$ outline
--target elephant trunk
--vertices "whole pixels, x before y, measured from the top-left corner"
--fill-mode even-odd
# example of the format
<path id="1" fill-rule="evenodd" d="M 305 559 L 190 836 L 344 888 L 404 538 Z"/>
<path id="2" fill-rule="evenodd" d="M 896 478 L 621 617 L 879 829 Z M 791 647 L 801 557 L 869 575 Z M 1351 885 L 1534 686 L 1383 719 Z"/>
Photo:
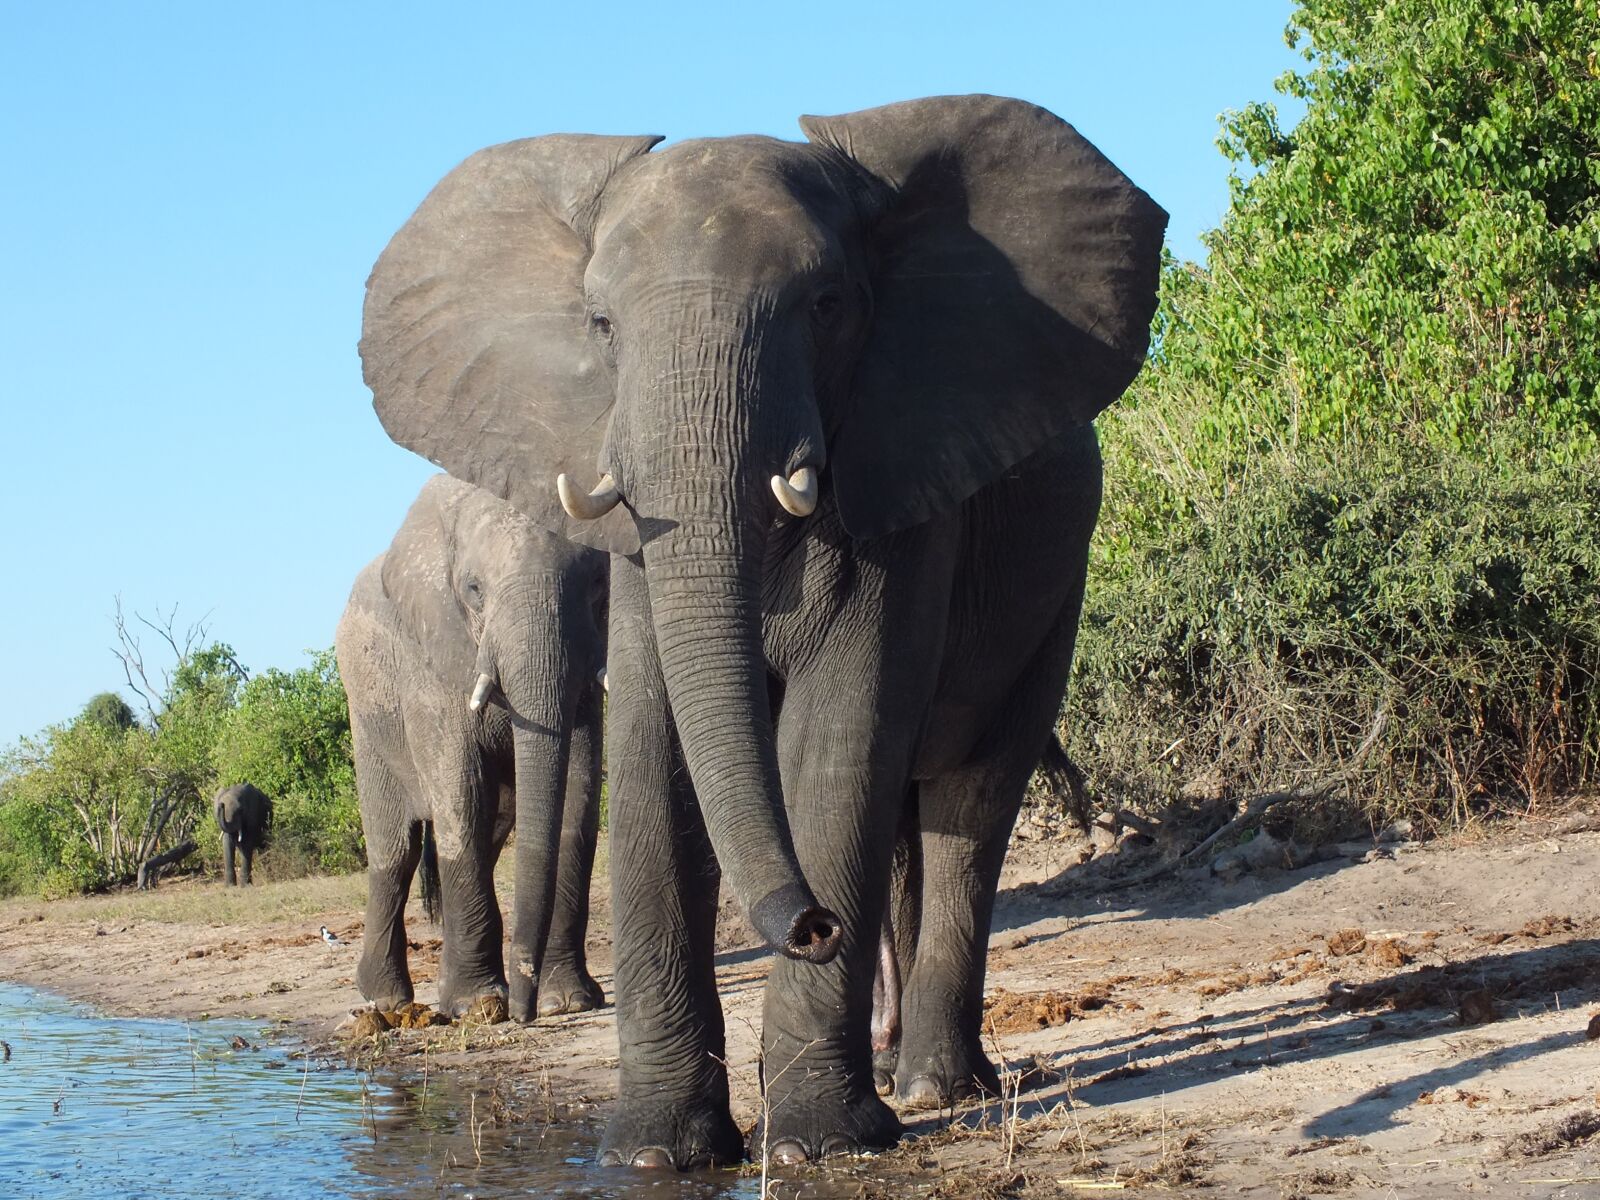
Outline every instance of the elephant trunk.
<path id="1" fill-rule="evenodd" d="M 675 527 L 646 544 L 644 561 L 659 654 L 675 723 L 718 864 L 756 929 L 767 943 L 790 957 L 824 964 L 838 952 L 842 928 L 839 919 L 816 901 L 799 868 L 782 799 L 761 638 L 759 596 L 764 537 L 759 527 L 742 528 L 729 515 L 750 505 L 719 505 L 716 492 L 724 488 L 683 486 L 673 489 L 684 505 L 697 504 L 722 512 L 675 513 Z"/>
<path id="2" fill-rule="evenodd" d="M 555 906 L 558 859 L 577 686 L 575 667 L 567 650 L 570 640 L 562 626 L 567 606 L 557 591 L 537 605 L 519 604 L 515 611 L 537 615 L 524 618 L 513 631 L 505 629 L 506 617 L 488 623 L 496 632 L 483 640 L 478 661 L 478 677 L 490 676 L 510 711 L 513 728 L 516 824 L 513 909 L 508 970 L 510 1016 L 517 1021 L 531 1022 L 536 1016 L 538 980 Z M 532 625 L 535 619 L 547 621 L 555 628 L 541 629 Z"/>

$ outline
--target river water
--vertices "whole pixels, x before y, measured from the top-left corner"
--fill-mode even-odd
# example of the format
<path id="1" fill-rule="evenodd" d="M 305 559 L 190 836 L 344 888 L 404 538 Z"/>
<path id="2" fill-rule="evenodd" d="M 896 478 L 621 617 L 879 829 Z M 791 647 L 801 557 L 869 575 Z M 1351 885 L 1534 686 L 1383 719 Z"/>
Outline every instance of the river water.
<path id="1" fill-rule="evenodd" d="M 4 1200 L 75 1198 L 268 1197 L 431 1197 L 554 1196 L 672 1200 L 756 1200 L 759 1181 L 727 1172 L 669 1177 L 591 1165 L 599 1129 L 591 1123 L 554 1122 L 537 1099 L 507 1094 L 502 1085 L 436 1075 L 427 1080 L 360 1073 L 340 1065 L 307 1061 L 257 1021 L 115 1019 L 42 992 L 0 982 L 0 1187 Z"/>

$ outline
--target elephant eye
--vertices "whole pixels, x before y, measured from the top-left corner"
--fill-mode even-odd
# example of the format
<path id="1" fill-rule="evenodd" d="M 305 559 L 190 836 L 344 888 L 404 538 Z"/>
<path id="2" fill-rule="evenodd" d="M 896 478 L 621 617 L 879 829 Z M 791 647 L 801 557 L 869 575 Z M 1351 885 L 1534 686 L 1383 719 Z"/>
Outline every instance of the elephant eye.
<path id="1" fill-rule="evenodd" d="M 590 326 L 596 336 L 608 340 L 612 337 L 613 331 L 612 323 L 607 315 L 597 312 L 590 315 L 589 320 Z"/>
<path id="2" fill-rule="evenodd" d="M 838 289 L 829 287 L 818 294 L 813 301 L 811 311 L 813 319 L 820 328 L 827 329 L 836 324 L 842 312 L 843 306 L 842 296 Z"/>

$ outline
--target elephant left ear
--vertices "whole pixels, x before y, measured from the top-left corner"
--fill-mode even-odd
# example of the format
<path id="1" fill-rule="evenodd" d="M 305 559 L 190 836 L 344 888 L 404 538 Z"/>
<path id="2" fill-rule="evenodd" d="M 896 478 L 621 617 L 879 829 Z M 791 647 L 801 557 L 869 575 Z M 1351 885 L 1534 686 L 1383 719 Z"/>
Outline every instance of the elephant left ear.
<path id="1" fill-rule="evenodd" d="M 982 95 L 928 98 L 830 118 L 802 117 L 805 136 L 846 156 L 871 176 L 878 209 L 867 234 L 874 299 L 872 330 L 855 373 L 851 406 L 830 448 L 830 470 L 842 521 L 852 537 L 873 537 L 914 525 L 952 508 L 1075 426 L 1090 421 L 1125 390 L 1144 362 L 1155 305 L 1166 213 L 1064 120 L 1023 101 Z"/>

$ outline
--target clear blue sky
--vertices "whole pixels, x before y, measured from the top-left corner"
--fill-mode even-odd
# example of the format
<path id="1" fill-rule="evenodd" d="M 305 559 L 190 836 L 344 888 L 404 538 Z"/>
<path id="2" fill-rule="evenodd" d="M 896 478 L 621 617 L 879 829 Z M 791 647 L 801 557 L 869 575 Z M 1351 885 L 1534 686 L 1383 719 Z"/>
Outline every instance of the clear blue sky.
<path id="1" fill-rule="evenodd" d="M 122 683 L 110 646 L 113 596 L 142 613 L 179 604 L 179 624 L 203 616 L 253 670 L 302 665 L 306 648 L 328 646 L 355 572 L 387 543 L 431 466 L 387 441 L 373 414 L 355 353 L 365 277 L 388 238 L 443 172 L 481 145 L 546 132 L 799 135 L 794 119 L 933 94 L 984 91 L 1025 97 L 1068 118 L 1172 213 L 1171 244 L 1187 257 L 1225 209 L 1227 165 L 1213 145 L 1220 111 L 1272 96 L 1271 80 L 1298 60 L 1282 43 L 1288 0 L 985 3 L 616 3 L 94 3 L 53 0 L 9 6 L 0 43 L 0 231 L 0 746 L 73 714 L 94 693 Z"/>

